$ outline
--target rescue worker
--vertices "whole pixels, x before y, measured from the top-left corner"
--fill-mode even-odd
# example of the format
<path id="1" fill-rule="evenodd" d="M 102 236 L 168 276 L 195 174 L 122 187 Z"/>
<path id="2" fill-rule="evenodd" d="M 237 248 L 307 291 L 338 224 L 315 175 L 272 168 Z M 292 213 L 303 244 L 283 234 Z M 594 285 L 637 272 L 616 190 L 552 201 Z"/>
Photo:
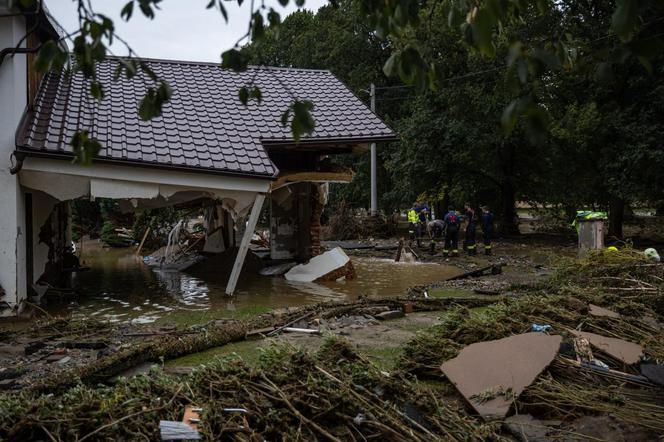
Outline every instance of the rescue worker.
<path id="1" fill-rule="evenodd" d="M 417 211 L 419 221 L 418 226 L 418 230 L 416 230 L 417 240 L 417 244 L 418 248 L 421 248 L 421 240 L 427 227 L 428 220 L 429 208 L 426 203 L 419 203 L 416 208 L 416 213 Z"/>
<path id="2" fill-rule="evenodd" d="M 448 212 L 443 219 L 445 226 L 445 242 L 443 250 L 443 256 L 448 256 L 451 250 L 452 256 L 458 256 L 458 234 L 460 226 L 460 217 L 455 210 L 453 206 L 448 206 Z"/>
<path id="3" fill-rule="evenodd" d="M 464 246 L 467 251 L 468 255 L 476 255 L 476 214 L 474 210 L 469 203 L 465 203 L 464 210 L 465 208 L 465 215 L 467 222 L 465 233 L 465 237 Z"/>
<path id="4" fill-rule="evenodd" d="M 483 239 L 485 254 L 487 256 L 492 254 L 492 249 L 491 240 L 493 233 L 493 226 L 494 216 L 489 210 L 488 206 L 482 206 L 482 223 Z"/>
<path id="5" fill-rule="evenodd" d="M 414 203 L 410 210 L 407 213 L 408 222 L 409 230 L 410 246 L 416 238 L 417 231 L 419 223 L 419 217 L 416 210 L 417 204 L 418 203 Z"/>
<path id="6" fill-rule="evenodd" d="M 445 224 L 441 219 L 437 219 L 432 221 L 427 224 L 427 230 L 431 239 L 430 248 L 430 254 L 435 254 L 435 247 L 438 240 L 442 239 L 445 229 Z"/>

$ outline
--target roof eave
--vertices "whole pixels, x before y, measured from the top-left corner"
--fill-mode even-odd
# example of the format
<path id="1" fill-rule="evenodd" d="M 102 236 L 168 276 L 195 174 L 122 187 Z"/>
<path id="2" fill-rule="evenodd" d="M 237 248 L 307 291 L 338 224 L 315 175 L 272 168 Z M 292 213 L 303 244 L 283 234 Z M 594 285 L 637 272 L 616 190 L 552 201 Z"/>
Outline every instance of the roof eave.
<path id="1" fill-rule="evenodd" d="M 390 135 L 359 137 L 340 137 L 318 138 L 305 138 L 296 142 L 294 139 L 274 138 L 276 139 L 264 138 L 259 139 L 265 148 L 285 146 L 337 144 L 349 144 L 347 143 L 358 144 L 380 142 L 388 142 L 400 140 L 396 134 L 390 134 Z"/>
<path id="2" fill-rule="evenodd" d="M 273 181 L 278 178 L 279 170 L 275 167 L 275 173 L 271 175 L 267 174 L 262 175 L 242 172 L 238 172 L 200 167 L 170 165 L 131 160 L 123 160 L 100 157 L 95 157 L 93 162 L 103 164 L 118 165 L 128 167 L 138 167 L 187 172 L 202 173 L 216 175 L 240 177 Z M 71 161 L 75 158 L 73 154 L 48 152 L 36 150 L 26 146 L 17 146 L 15 152 L 16 156 L 20 158 L 29 157 L 42 158 Z"/>

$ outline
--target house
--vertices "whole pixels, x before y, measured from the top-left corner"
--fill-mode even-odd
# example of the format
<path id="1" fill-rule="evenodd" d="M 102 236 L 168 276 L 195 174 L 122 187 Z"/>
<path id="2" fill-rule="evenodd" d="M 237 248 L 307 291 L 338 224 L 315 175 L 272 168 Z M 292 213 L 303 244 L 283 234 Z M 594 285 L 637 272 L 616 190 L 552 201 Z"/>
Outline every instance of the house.
<path id="1" fill-rule="evenodd" d="M 70 76 L 52 70 L 41 78 L 31 67 L 29 53 L 6 57 L 0 68 L 1 125 L 0 158 L 4 165 L 0 174 L 3 191 L 0 200 L 0 284 L 4 290 L 3 315 L 18 312 L 34 283 L 45 272 L 63 270 L 63 257 L 70 238 L 69 201 L 79 198 L 114 198 L 127 210 L 212 201 L 218 212 L 213 223 L 217 252 L 239 244 L 238 254 L 225 292 L 233 293 L 260 211 L 267 196 L 271 212 L 271 257 L 305 259 L 319 253 L 319 220 L 326 195 L 326 183 L 350 181 L 352 174 L 331 165 L 328 156 L 366 151 L 370 143 L 393 140 L 396 135 L 329 71 L 284 68 L 252 67 L 241 73 L 225 70 L 213 63 L 144 59 L 155 73 L 170 83 L 174 94 L 160 117 L 145 122 L 138 117 L 137 105 L 151 81 L 142 76 L 112 80 L 119 58 L 111 57 L 97 66 L 97 77 L 105 86 L 105 98 L 100 101 L 90 97 L 88 81 L 80 74 Z M 0 47 L 11 51 L 37 19 L 39 31 L 22 43 L 28 53 L 46 38 L 58 38 L 57 27 L 44 9 L 35 14 L 21 14 L 0 19 Z M 295 98 L 314 102 L 315 131 L 295 143 L 288 127 L 281 126 L 280 115 Z M 88 130 L 103 146 L 90 167 L 74 164 L 70 142 L 76 130 Z M 243 105 L 238 98 L 238 89 L 251 82 L 261 89 L 264 100 Z"/>

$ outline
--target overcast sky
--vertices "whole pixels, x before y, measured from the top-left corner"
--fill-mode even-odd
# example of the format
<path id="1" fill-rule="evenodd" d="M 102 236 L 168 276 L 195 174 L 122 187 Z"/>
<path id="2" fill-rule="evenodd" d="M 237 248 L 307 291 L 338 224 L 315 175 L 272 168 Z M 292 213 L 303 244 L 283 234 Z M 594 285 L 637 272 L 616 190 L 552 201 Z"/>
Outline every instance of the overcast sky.
<path id="1" fill-rule="evenodd" d="M 220 62 L 220 53 L 232 47 L 239 38 L 246 33 L 250 11 L 249 0 L 245 1 L 240 8 L 234 0 L 224 2 L 229 14 L 229 21 L 227 25 L 218 10 L 205 8 L 209 0 L 162 0 L 154 20 L 146 19 L 136 5 L 131 20 L 126 22 L 120 18 L 120 11 L 128 0 L 90 0 L 96 12 L 106 15 L 114 20 L 116 33 L 128 42 L 140 57 L 180 60 Z M 47 8 L 65 30 L 70 32 L 78 28 L 77 2 L 73 0 L 46 0 Z M 287 8 L 281 7 L 277 0 L 265 0 L 266 6 L 273 7 L 282 14 L 282 19 L 289 13 L 297 9 L 291 0 Z M 305 8 L 315 11 L 327 2 L 327 0 L 306 0 Z M 126 55 L 126 48 L 116 42 L 112 47 L 114 55 Z"/>

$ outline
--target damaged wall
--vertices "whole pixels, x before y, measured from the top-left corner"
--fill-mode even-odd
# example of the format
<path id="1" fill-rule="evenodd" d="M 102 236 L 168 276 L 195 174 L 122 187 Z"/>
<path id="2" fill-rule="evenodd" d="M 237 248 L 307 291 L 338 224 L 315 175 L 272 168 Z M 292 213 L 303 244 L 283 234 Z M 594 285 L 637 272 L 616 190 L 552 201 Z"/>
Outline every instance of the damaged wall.
<path id="1" fill-rule="evenodd" d="M 315 187 L 312 183 L 295 183 L 273 191 L 270 195 L 270 243 L 272 259 L 308 259 L 312 256 L 311 251 L 311 235 L 310 228 L 312 204 L 311 194 Z"/>
<path id="2" fill-rule="evenodd" d="M 32 200 L 32 234 L 33 256 L 32 275 L 27 275 L 28 277 L 32 276 L 32 280 L 27 282 L 31 284 L 36 282 L 39 277 L 44 271 L 48 261 L 49 249 L 48 245 L 42 242 L 40 244 L 39 236 L 41 228 L 47 221 L 58 201 L 54 198 L 42 192 L 35 191 L 30 193 Z"/>
<path id="3" fill-rule="evenodd" d="M 0 316 L 14 313 L 17 305 L 18 297 L 25 297 L 25 266 L 19 265 L 19 260 L 23 255 L 25 238 L 23 234 L 24 230 L 22 223 L 23 216 L 22 211 L 23 203 L 17 177 L 10 173 L 10 158 L 15 146 L 14 136 L 27 102 L 27 62 L 24 54 L 6 58 L 0 67 L 0 156 L 2 163 L 0 170 L 0 244 L 0 284 L 5 293 L 0 300 Z M 0 48 L 15 47 L 25 33 L 26 27 L 23 17 L 2 17 L 0 21 Z"/>
<path id="4" fill-rule="evenodd" d="M 210 253 L 220 253 L 234 246 L 232 242 L 233 238 L 233 220 L 229 213 L 220 205 L 206 208 L 205 221 L 205 225 L 206 231 L 212 233 L 206 239 L 203 251 Z"/>

